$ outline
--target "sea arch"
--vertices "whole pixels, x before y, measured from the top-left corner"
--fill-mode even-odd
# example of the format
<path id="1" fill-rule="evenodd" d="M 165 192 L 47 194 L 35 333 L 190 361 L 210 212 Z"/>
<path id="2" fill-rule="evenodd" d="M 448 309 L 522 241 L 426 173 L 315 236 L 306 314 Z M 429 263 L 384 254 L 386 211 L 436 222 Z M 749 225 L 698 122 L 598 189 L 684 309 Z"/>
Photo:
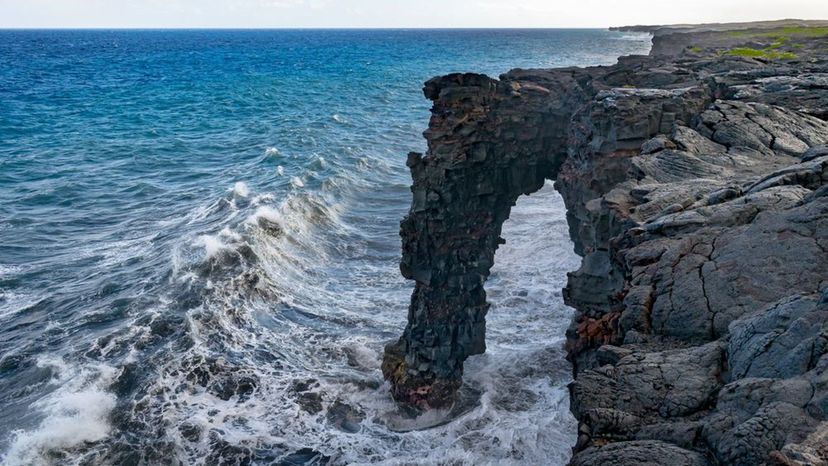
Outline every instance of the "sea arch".
<path id="1" fill-rule="evenodd" d="M 411 209 L 401 224 L 402 250 L 401 273 L 415 282 L 408 313 L 408 323 L 401 338 L 386 347 L 382 368 L 384 377 L 392 383 L 392 395 L 400 402 L 425 409 L 446 407 L 452 403 L 456 392 L 462 383 L 463 364 L 468 357 L 485 352 L 485 318 L 489 308 L 484 285 L 493 265 L 496 249 L 505 241 L 501 237 L 502 227 L 519 197 L 538 191 L 548 179 L 555 179 L 567 155 L 566 142 L 573 111 L 586 96 L 583 85 L 588 78 L 584 70 L 574 69 L 530 72 L 515 71 L 509 74 L 521 80 L 495 80 L 479 74 L 455 74 L 428 81 L 423 92 L 434 102 L 429 129 L 424 133 L 429 145 L 427 154 L 410 153 L 407 161 L 413 180 Z"/>

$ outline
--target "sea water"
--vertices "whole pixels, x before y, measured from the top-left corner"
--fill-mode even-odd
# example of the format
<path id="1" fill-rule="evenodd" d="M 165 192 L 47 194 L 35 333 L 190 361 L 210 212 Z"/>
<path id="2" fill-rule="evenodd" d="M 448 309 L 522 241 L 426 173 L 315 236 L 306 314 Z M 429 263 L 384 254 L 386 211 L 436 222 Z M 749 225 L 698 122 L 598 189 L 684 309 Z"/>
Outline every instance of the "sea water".
<path id="1" fill-rule="evenodd" d="M 551 186 L 519 202 L 506 226 L 489 285 L 488 350 L 466 364 L 466 384 L 479 394 L 463 415 L 435 427 L 401 432 L 388 421 L 398 415 L 379 370 L 383 345 L 402 334 L 412 284 L 399 276 L 399 223 L 410 203 L 406 152 L 424 150 L 430 103 L 421 94 L 422 83 L 434 75 L 465 71 L 497 75 L 512 68 L 613 64 L 620 55 L 648 52 L 649 36 L 595 30 L 180 30 L 0 31 L 0 452 L 3 464 L 565 464 L 576 436 L 566 388 L 571 373 L 562 352 L 563 335 L 571 315 L 559 295 L 567 273 L 579 265 L 567 235 L 563 204 Z"/>

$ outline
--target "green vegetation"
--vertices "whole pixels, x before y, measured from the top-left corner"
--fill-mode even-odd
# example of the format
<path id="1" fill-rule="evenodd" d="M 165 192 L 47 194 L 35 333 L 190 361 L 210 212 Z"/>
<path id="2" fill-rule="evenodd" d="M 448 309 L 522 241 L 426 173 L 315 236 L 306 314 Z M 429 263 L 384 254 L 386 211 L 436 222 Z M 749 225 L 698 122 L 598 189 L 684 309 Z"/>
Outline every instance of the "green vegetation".
<path id="1" fill-rule="evenodd" d="M 766 49 L 774 50 L 779 48 L 783 46 L 787 40 L 787 38 L 785 37 L 777 37 L 775 41 L 770 45 Z"/>
<path id="2" fill-rule="evenodd" d="M 747 30 L 727 31 L 726 34 L 731 37 L 752 38 L 768 37 L 786 40 L 795 37 L 818 38 L 828 36 L 828 27 L 784 27 L 767 31 Z"/>
<path id="3" fill-rule="evenodd" d="M 828 27 L 785 27 L 780 30 L 776 30 L 765 34 L 768 36 L 780 36 L 790 37 L 794 36 L 816 38 L 828 36 Z"/>
<path id="4" fill-rule="evenodd" d="M 763 49 L 756 49 L 744 47 L 732 49 L 726 52 L 727 55 L 754 58 L 760 58 L 770 60 L 791 60 L 799 58 L 794 52 L 778 51 L 770 47 Z"/>
<path id="5" fill-rule="evenodd" d="M 749 48 L 735 48 L 725 53 L 734 56 L 746 57 L 755 58 L 765 58 L 766 51 Z"/>
<path id="6" fill-rule="evenodd" d="M 743 46 L 720 52 L 720 54 L 769 60 L 792 60 L 800 57 L 796 52 L 805 48 L 801 41 L 817 38 L 828 38 L 828 27 L 798 27 L 792 26 L 766 30 L 746 30 L 728 31 L 723 34 L 731 37 L 741 39 L 751 43 Z M 765 48 L 757 48 L 755 43 L 761 44 Z"/>
<path id="7" fill-rule="evenodd" d="M 697 54 L 702 52 L 702 50 L 701 48 L 697 46 L 694 46 L 689 48 L 689 50 L 693 53 L 697 53 Z"/>

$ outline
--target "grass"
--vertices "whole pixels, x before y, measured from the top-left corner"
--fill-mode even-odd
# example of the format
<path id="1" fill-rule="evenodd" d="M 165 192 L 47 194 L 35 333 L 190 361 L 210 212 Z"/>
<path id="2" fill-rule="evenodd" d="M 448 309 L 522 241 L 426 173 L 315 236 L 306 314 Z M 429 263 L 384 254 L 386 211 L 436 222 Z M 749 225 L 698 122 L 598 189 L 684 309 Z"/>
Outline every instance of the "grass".
<path id="1" fill-rule="evenodd" d="M 735 48 L 725 52 L 727 55 L 752 58 L 760 58 L 770 60 L 791 60 L 799 58 L 794 52 L 778 51 L 770 47 L 763 49 L 756 49 L 744 47 L 739 48 Z"/>
<path id="2" fill-rule="evenodd" d="M 794 36 L 816 38 L 828 36 L 828 27 L 785 27 L 780 30 L 768 33 L 766 34 L 770 36 L 776 35 L 789 37 Z"/>
<path id="3" fill-rule="evenodd" d="M 747 30 L 726 31 L 726 34 L 732 37 L 769 37 L 787 39 L 795 37 L 818 38 L 828 36 L 828 27 L 785 27 L 763 32 Z"/>
<path id="4" fill-rule="evenodd" d="M 793 60 L 800 57 L 790 49 L 802 49 L 803 45 L 799 43 L 790 43 L 792 38 L 816 38 L 828 36 L 828 27 L 785 27 L 765 32 L 749 31 L 730 31 L 726 33 L 731 36 L 748 39 L 770 38 L 774 41 L 762 49 L 746 47 L 739 47 L 723 52 L 727 55 L 772 60 Z"/>
<path id="5" fill-rule="evenodd" d="M 797 52 L 804 48 L 801 41 L 810 39 L 828 37 L 828 27 L 798 27 L 792 26 L 766 30 L 747 30 L 725 31 L 725 35 L 766 45 L 769 38 L 772 42 L 764 48 L 753 48 L 746 46 L 734 48 L 720 53 L 725 55 L 772 60 L 793 60 L 799 58 Z"/>
<path id="6" fill-rule="evenodd" d="M 773 50 L 780 48 L 784 45 L 788 38 L 786 37 L 777 37 L 775 41 L 770 45 L 766 48 L 768 49 Z"/>

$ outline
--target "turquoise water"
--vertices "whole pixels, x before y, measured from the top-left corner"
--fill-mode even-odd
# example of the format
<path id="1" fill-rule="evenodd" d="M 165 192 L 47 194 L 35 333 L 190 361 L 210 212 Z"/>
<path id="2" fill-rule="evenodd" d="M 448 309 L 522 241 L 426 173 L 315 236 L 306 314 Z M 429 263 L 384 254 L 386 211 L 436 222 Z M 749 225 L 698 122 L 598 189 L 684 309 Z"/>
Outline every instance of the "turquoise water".
<path id="1" fill-rule="evenodd" d="M 405 154 L 423 150 L 429 105 L 420 92 L 423 80 L 457 70 L 497 75 L 511 68 L 612 64 L 619 55 L 648 52 L 650 37 L 595 30 L 466 30 L 102 31 L 0 31 L 0 449 L 5 464 L 292 464 L 392 464 L 565 462 L 575 437 L 564 390 L 569 370 L 560 353 L 560 339 L 570 317 L 558 294 L 566 271 L 576 268 L 558 197 L 549 189 L 522 202 L 507 229 L 515 240 L 499 251 L 490 289 L 489 353 L 470 361 L 466 382 L 481 393 L 464 416 L 435 429 L 396 432 L 396 413 L 378 372 L 382 344 L 400 335 L 411 287 L 399 275 L 399 223 L 410 202 Z M 533 238 L 533 231 L 555 232 L 544 238 Z"/>

